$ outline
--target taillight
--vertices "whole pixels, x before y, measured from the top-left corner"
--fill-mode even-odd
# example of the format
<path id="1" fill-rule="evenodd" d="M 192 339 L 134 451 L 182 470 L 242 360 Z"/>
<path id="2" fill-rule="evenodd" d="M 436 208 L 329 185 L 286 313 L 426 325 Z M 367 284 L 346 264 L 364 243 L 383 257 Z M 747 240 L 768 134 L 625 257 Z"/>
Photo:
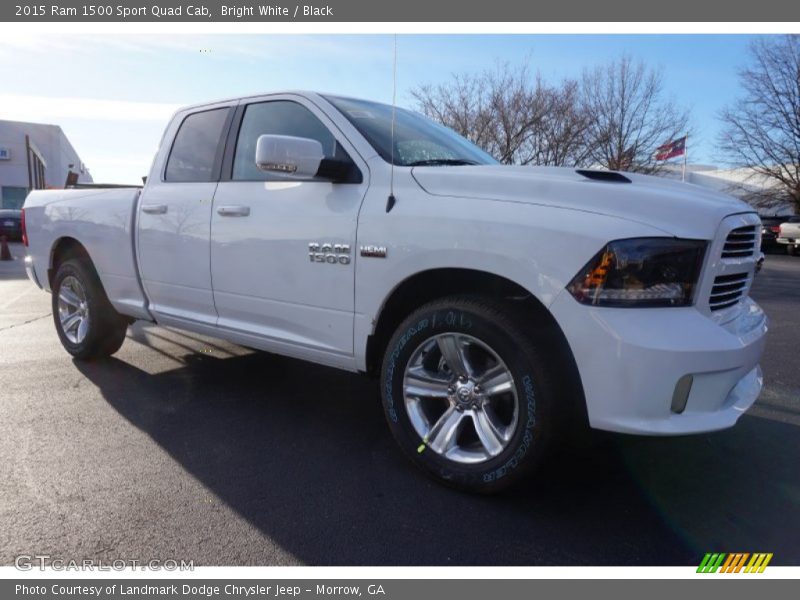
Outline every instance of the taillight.
<path id="1" fill-rule="evenodd" d="M 780 226 L 770 226 L 769 228 L 773 233 L 778 234 L 780 233 Z"/>
<path id="2" fill-rule="evenodd" d="M 21 211 L 21 223 L 22 241 L 24 246 L 28 248 L 28 238 L 27 236 L 26 225 L 25 211 L 24 207 Z"/>

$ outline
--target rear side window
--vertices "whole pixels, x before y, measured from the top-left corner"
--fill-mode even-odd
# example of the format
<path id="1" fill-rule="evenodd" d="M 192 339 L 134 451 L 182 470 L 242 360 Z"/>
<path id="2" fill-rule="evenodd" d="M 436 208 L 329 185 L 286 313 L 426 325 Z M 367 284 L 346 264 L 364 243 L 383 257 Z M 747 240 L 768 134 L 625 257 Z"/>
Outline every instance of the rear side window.
<path id="1" fill-rule="evenodd" d="M 339 150 L 337 142 L 333 135 L 321 121 L 310 111 L 300 104 L 290 101 L 270 101 L 247 106 L 242 120 L 234 157 L 232 179 L 237 180 L 268 180 L 273 178 L 281 179 L 273 175 L 259 170 L 255 163 L 255 150 L 258 137 L 264 134 L 283 135 L 313 139 L 321 142 L 325 158 L 338 157 L 344 150 Z"/>
<path id="2" fill-rule="evenodd" d="M 165 180 L 169 182 L 208 182 L 214 180 L 214 168 L 224 126 L 229 109 L 222 108 L 192 114 L 185 118 L 180 127 L 174 141 L 169 157 L 165 173 Z"/>

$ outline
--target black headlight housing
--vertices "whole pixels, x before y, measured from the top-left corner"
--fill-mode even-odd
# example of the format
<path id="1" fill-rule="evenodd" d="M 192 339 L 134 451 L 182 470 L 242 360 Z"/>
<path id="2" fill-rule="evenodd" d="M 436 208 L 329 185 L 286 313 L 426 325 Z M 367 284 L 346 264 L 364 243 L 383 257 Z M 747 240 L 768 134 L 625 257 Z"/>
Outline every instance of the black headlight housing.
<path id="1" fill-rule="evenodd" d="M 701 240 L 651 237 L 617 240 L 609 243 L 594 256 L 566 287 L 577 301 L 588 305 L 618 307 L 664 307 L 687 306 L 692 304 L 708 242 Z"/>

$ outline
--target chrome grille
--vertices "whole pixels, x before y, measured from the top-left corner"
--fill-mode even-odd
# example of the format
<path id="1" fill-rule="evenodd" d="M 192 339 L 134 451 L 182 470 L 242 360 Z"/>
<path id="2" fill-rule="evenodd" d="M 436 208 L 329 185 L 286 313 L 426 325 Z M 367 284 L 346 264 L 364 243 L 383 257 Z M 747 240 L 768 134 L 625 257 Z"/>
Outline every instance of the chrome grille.
<path id="1" fill-rule="evenodd" d="M 739 258 L 752 256 L 754 254 L 757 238 L 756 225 L 750 225 L 731 230 L 726 239 L 721 255 L 723 259 L 728 258 Z"/>
<path id="2" fill-rule="evenodd" d="M 748 273 L 738 273 L 734 274 L 716 276 L 709 299 L 709 306 L 712 311 L 723 309 L 734 305 L 743 297 L 747 290 L 749 282 L 749 277 Z"/>

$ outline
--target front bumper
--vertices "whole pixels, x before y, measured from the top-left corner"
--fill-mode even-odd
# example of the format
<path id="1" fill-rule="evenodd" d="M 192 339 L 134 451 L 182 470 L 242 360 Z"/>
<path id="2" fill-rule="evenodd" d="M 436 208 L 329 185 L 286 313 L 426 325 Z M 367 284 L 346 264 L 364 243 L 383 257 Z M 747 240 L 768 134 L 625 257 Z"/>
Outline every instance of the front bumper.
<path id="1" fill-rule="evenodd" d="M 763 382 L 758 364 L 764 348 L 767 320 L 761 308 L 749 297 L 742 300 L 735 315 L 723 324 L 717 322 L 694 307 L 633 309 L 588 307 L 580 304 L 565 292 L 558 296 L 550 308 L 563 330 L 574 354 L 583 385 L 590 425 L 598 429 L 627 433 L 653 435 L 678 435 L 717 430 L 733 426 L 739 418 L 757 399 Z M 675 412 L 675 395 L 685 397 L 685 409 Z M 686 397 L 686 387 L 678 384 L 691 376 L 691 386 Z"/>

